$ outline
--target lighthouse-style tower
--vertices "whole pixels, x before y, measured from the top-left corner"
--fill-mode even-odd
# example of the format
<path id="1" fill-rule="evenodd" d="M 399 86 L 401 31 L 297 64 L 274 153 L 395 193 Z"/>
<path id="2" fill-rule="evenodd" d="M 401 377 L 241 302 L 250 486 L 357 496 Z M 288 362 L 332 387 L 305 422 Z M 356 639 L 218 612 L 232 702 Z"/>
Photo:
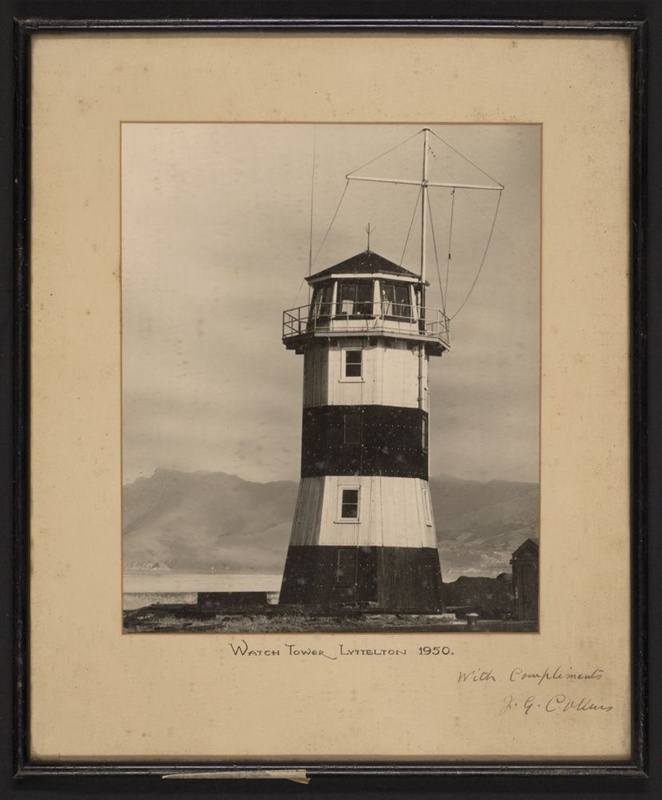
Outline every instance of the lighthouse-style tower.
<path id="1" fill-rule="evenodd" d="M 388 611 L 439 612 L 444 610 L 441 574 L 428 480 L 429 420 L 428 371 L 430 356 L 440 356 L 449 347 L 448 318 L 440 311 L 426 307 L 426 257 L 430 186 L 450 190 L 453 201 L 456 189 L 503 190 L 503 186 L 474 165 L 491 184 L 428 181 L 429 128 L 422 129 L 422 178 L 415 180 L 350 173 L 346 179 L 420 186 L 420 275 L 410 271 L 371 251 L 369 238 L 367 250 L 307 278 L 313 292 L 310 305 L 283 312 L 283 340 L 286 347 L 304 355 L 303 425 L 301 479 L 279 603 L 318 606 L 352 604 Z"/>
<path id="2" fill-rule="evenodd" d="M 355 604 L 388 611 L 443 612 L 442 580 L 428 480 L 429 429 L 428 368 L 430 356 L 440 356 L 448 347 L 448 320 L 443 313 L 425 307 L 425 274 L 428 174 L 428 129 L 424 129 L 422 180 L 387 180 L 396 183 L 419 183 L 421 199 L 421 272 L 419 276 L 375 253 L 368 250 L 307 278 L 313 290 L 311 305 L 284 312 L 283 339 L 285 346 L 304 356 L 303 421 L 301 480 L 280 595 L 280 604 L 328 605 Z M 349 175 L 346 179 L 383 180 Z"/>
<path id="3" fill-rule="evenodd" d="M 428 397 L 428 357 L 442 354 L 448 347 L 448 323 L 444 314 L 425 308 L 425 193 L 427 189 L 427 134 L 426 130 L 422 181 L 421 275 L 417 275 L 368 250 L 307 278 L 313 289 L 311 305 L 284 312 L 283 342 L 304 357 L 303 427 L 301 481 L 279 602 L 311 605 L 356 604 L 387 610 L 434 612 L 443 611 L 442 582 L 428 481 L 429 404 Z"/>
<path id="4" fill-rule="evenodd" d="M 308 278 L 313 290 L 312 305 L 285 312 L 284 344 L 304 356 L 303 424 L 301 480 L 280 597 L 281 604 L 324 605 L 342 603 L 370 605 L 380 609 L 437 612 L 443 610 L 441 575 L 428 482 L 428 443 L 429 437 L 428 364 L 430 355 L 440 355 L 448 346 L 446 321 L 441 313 L 424 309 L 424 286 L 419 276 L 368 250 Z"/>

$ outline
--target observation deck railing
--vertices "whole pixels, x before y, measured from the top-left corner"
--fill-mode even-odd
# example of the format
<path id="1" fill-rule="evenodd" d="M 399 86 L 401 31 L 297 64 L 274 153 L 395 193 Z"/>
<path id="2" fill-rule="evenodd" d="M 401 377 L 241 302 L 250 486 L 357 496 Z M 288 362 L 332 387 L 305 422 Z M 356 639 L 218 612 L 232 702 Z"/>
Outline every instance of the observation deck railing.
<path id="1" fill-rule="evenodd" d="M 282 335 L 283 341 L 287 344 L 296 337 L 336 335 L 366 334 L 377 336 L 386 334 L 409 339 L 417 339 L 441 345 L 444 350 L 450 347 L 449 319 L 441 310 L 427 307 L 423 309 L 407 305 L 383 301 L 378 303 L 358 302 L 304 305 L 283 312 Z"/>

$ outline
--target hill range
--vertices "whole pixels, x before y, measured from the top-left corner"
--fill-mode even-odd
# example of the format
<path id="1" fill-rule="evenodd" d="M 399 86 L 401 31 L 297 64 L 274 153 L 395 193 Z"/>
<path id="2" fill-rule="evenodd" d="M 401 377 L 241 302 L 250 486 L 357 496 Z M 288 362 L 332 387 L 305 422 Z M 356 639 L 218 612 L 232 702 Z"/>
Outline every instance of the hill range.
<path id="1" fill-rule="evenodd" d="M 223 570 L 234 573 L 282 574 L 288 544 L 298 485 L 292 481 L 257 483 L 220 472 L 185 472 L 158 468 L 151 477 L 138 479 L 123 488 L 124 543 L 123 558 L 125 569 L 139 568 L 147 564 L 159 564 L 172 570 Z M 444 581 L 453 581 L 462 575 L 492 577 L 508 571 L 511 553 L 527 538 L 537 539 L 539 526 L 539 484 L 493 480 L 486 482 L 469 481 L 440 475 L 429 480 Z"/>

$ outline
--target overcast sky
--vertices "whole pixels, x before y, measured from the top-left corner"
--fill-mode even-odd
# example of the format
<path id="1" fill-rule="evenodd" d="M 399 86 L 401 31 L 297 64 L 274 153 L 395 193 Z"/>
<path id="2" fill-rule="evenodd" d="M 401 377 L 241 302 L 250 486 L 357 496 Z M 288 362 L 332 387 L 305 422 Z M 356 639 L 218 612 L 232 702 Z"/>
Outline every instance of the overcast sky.
<path id="1" fill-rule="evenodd" d="M 227 472 L 255 481 L 299 479 L 303 357 L 286 350 L 281 341 L 282 310 L 306 303 L 311 221 L 311 188 L 314 158 L 313 273 L 366 249 L 366 224 L 372 225 L 371 250 L 416 272 L 420 259 L 418 222 L 405 247 L 419 188 L 351 181 L 324 247 L 320 247 L 345 185 L 346 175 L 402 142 L 406 143 L 357 173 L 418 180 L 421 173 L 422 125 L 124 124 L 122 134 L 122 259 L 124 482 L 151 475 L 156 467 Z M 532 125 L 429 125 L 447 144 L 431 136 L 430 181 L 505 185 L 490 247 L 473 294 L 451 325 L 452 351 L 431 360 L 431 472 L 478 480 L 501 479 L 531 481 L 538 480 L 539 344 L 540 128 Z M 478 270 L 488 239 L 499 192 L 484 190 L 456 190 L 453 212 L 453 229 L 446 309 L 451 316 L 466 296 Z M 428 240 L 428 306 L 441 307 L 440 281 L 445 286 L 451 204 L 450 189 L 430 189 L 435 235 Z"/>

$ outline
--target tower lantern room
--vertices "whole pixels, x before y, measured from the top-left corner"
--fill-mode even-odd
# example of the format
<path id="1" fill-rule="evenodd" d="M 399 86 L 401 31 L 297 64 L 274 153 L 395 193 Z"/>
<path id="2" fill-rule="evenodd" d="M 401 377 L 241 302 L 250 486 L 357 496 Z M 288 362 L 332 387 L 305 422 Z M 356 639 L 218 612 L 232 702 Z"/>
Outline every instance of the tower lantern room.
<path id="1" fill-rule="evenodd" d="M 313 290 L 311 304 L 284 312 L 283 340 L 286 347 L 304 355 L 304 375 L 301 480 L 280 598 L 280 603 L 314 605 L 357 604 L 381 609 L 437 612 L 443 610 L 441 575 L 428 482 L 428 357 L 441 355 L 448 347 L 448 323 L 443 313 L 425 307 L 425 284 L 421 277 L 368 250 L 307 278 Z"/>

